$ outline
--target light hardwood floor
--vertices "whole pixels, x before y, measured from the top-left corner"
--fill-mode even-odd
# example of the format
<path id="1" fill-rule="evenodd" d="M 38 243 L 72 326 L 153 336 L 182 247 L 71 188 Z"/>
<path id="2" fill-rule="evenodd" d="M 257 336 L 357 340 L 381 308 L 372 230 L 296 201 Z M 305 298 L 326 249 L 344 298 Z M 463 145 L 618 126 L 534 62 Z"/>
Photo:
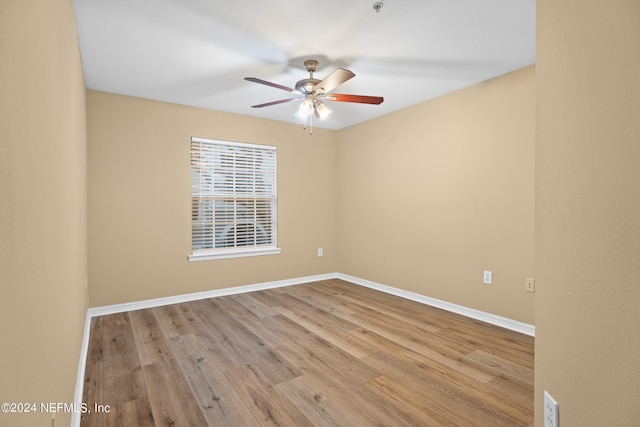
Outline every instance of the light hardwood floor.
<path id="1" fill-rule="evenodd" d="M 96 317 L 92 320 L 83 399 L 92 412 L 82 415 L 81 426 L 394 426 L 533 426 L 533 377 L 534 341 L 531 337 L 340 280 L 330 280 Z M 95 404 L 109 405 L 109 412 L 94 412 Z"/>

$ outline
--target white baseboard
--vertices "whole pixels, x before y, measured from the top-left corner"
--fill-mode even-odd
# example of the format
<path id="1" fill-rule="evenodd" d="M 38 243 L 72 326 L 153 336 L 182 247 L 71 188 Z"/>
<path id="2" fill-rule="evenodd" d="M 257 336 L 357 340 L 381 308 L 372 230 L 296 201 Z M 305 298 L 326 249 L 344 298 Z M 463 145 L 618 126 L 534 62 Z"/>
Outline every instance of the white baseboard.
<path id="1" fill-rule="evenodd" d="M 439 308 L 471 318 L 508 329 L 531 336 L 535 336 L 535 326 L 503 317 L 440 300 L 404 290 L 385 285 L 348 275 L 337 273 L 335 277 L 343 280 L 356 284 L 408 299 L 431 306 Z"/>
<path id="2" fill-rule="evenodd" d="M 330 273 L 324 274 L 255 284 L 180 295 L 98 307 L 88 308 L 86 317 L 74 398 L 74 403 L 79 406 L 82 402 L 82 396 L 92 317 L 161 306 L 216 297 L 243 293 L 332 279 L 339 279 L 435 307 L 531 336 L 535 336 L 535 326 L 444 301 L 341 273 Z M 71 427 L 79 427 L 81 414 L 74 412 L 71 419 Z"/>
<path id="3" fill-rule="evenodd" d="M 74 395 L 74 408 L 80 408 L 81 406 L 83 393 L 85 370 L 88 352 L 92 316 L 88 308 L 85 318 L 85 322 L 81 347 L 78 370 Z M 81 413 L 74 411 L 71 416 L 70 427 L 80 427 Z"/>
<path id="4" fill-rule="evenodd" d="M 92 317 L 161 306 L 210 298 L 263 290 L 330 279 L 337 278 L 337 273 L 330 273 L 321 275 L 307 276 L 303 277 L 241 286 L 179 295 L 112 305 L 90 308 L 88 310 Z"/>

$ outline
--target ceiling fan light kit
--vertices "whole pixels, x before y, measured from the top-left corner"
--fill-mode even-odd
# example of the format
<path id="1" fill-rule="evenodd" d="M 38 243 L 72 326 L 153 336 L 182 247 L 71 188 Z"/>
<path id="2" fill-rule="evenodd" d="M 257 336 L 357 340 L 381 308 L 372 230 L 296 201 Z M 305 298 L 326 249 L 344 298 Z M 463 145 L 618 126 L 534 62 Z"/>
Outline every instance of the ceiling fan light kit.
<path id="1" fill-rule="evenodd" d="M 322 100 L 337 102 L 346 102 L 379 105 L 384 101 L 383 97 L 342 94 L 329 94 L 332 90 L 354 77 L 355 73 L 343 68 L 338 68 L 322 80 L 314 78 L 314 73 L 318 66 L 318 60 L 310 59 L 303 62 L 309 74 L 309 78 L 302 79 L 296 82 L 295 89 L 253 77 L 245 77 L 245 80 L 283 90 L 302 97 L 284 99 L 251 106 L 254 108 L 260 108 L 304 99 L 295 115 L 302 121 L 305 129 L 308 121 L 312 129 L 312 122 L 314 114 L 319 119 L 324 120 L 332 111 Z"/>

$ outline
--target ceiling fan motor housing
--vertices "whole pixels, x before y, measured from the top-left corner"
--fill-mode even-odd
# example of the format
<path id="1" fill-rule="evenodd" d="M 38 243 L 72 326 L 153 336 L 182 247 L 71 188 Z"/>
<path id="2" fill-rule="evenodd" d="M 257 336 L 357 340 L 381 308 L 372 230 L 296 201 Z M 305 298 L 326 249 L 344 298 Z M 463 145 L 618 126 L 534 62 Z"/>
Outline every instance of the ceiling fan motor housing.
<path id="1" fill-rule="evenodd" d="M 305 95 L 310 95 L 314 93 L 313 88 L 322 80 L 311 78 L 307 78 L 309 79 L 303 79 L 298 81 L 295 86 L 295 89 Z"/>

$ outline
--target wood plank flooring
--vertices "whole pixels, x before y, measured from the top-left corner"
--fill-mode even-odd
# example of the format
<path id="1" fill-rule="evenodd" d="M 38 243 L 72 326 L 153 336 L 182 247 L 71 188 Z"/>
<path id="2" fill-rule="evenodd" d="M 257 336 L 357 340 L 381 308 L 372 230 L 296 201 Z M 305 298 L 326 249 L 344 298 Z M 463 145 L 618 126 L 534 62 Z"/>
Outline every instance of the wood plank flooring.
<path id="1" fill-rule="evenodd" d="M 428 306 L 336 279 L 97 317 L 92 320 L 83 399 L 91 411 L 81 416 L 81 426 L 217 426 L 412 426 L 533 426 L 533 379 L 534 338 Z M 108 405 L 109 412 L 94 412 L 94 404 Z"/>

